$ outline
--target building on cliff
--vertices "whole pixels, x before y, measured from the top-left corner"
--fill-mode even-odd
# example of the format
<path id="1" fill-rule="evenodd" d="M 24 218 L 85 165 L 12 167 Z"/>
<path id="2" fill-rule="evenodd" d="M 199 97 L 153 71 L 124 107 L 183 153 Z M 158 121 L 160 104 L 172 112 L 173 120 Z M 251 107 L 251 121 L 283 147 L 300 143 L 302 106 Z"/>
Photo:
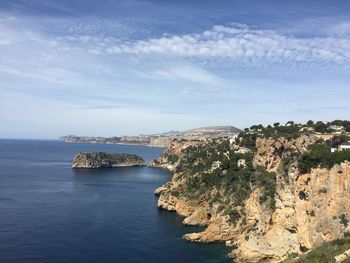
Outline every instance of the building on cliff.
<path id="1" fill-rule="evenodd" d="M 344 131 L 344 127 L 342 126 L 335 125 L 331 125 L 329 128 L 334 131 Z"/>
<path id="2" fill-rule="evenodd" d="M 349 150 L 350 150 L 350 142 L 345 142 L 341 144 L 338 146 L 338 151 Z"/>
<path id="3" fill-rule="evenodd" d="M 238 159 L 237 164 L 238 167 L 242 167 L 245 168 L 246 166 L 246 160 L 244 159 Z"/>
<path id="4" fill-rule="evenodd" d="M 252 150 L 246 147 L 240 147 L 239 149 L 234 152 L 237 153 L 242 153 L 240 154 L 251 153 L 252 151 Z"/>

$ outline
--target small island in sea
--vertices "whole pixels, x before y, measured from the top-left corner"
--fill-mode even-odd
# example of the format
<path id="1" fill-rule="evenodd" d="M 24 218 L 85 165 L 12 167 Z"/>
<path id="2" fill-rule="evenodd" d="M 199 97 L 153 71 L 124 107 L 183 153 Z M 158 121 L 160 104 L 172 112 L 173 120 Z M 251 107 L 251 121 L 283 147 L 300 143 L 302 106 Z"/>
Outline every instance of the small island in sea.
<path id="1" fill-rule="evenodd" d="M 89 153 L 85 152 L 83 153 L 79 153 L 74 157 L 72 165 L 72 169 L 88 169 L 107 168 L 124 167 L 137 166 L 141 166 L 145 163 L 142 157 L 134 154 L 128 154 L 97 152 L 93 152 Z"/>

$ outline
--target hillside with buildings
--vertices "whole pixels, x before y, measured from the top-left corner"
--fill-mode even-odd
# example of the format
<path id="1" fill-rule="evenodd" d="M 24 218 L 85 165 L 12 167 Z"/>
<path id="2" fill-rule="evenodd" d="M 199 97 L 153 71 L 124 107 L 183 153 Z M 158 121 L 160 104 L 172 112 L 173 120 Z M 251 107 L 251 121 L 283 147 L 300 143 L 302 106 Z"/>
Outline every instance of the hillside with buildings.
<path id="1" fill-rule="evenodd" d="M 336 262 L 336 257 L 347 259 L 347 251 L 350 247 L 350 242 L 346 236 L 350 231 L 350 178 L 349 121 L 336 121 L 327 123 L 310 121 L 304 125 L 288 122 L 284 125 L 277 123 L 267 126 L 255 125 L 242 131 L 235 139 L 224 137 L 202 141 L 194 140 L 174 140 L 161 156 L 148 165 L 165 168 L 174 172 L 172 180 L 156 190 L 155 194 L 159 196 L 158 207 L 170 211 L 175 211 L 184 217 L 183 224 L 188 225 L 198 225 L 207 227 L 202 231 L 184 235 L 185 239 L 194 242 L 224 242 L 233 248 L 230 256 L 240 262 Z M 323 244 L 328 255 L 317 261 L 320 255 L 316 248 Z M 328 247 L 334 244 L 340 244 L 335 249 Z M 310 261 L 304 261 L 307 254 Z"/>

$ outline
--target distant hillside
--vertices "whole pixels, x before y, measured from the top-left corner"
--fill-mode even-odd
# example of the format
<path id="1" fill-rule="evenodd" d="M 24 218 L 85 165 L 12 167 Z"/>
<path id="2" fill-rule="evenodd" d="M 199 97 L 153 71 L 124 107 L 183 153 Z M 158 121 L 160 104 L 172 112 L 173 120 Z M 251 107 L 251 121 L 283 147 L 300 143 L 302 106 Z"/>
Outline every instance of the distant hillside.
<path id="1" fill-rule="evenodd" d="M 184 132 L 188 132 L 195 131 L 202 132 L 233 132 L 237 133 L 241 132 L 241 130 L 233 126 L 207 126 L 209 127 L 204 127 L 191 129 L 187 131 Z"/>
<path id="2" fill-rule="evenodd" d="M 204 127 L 191 129 L 183 132 L 180 132 L 178 136 L 202 136 L 211 137 L 215 138 L 223 136 L 230 136 L 234 134 L 237 134 L 241 132 L 241 130 L 233 126 L 211 126 L 207 127 Z"/>
<path id="3" fill-rule="evenodd" d="M 212 139 L 222 137 L 234 137 L 242 131 L 237 128 L 232 126 L 212 126 L 208 127 L 197 128 L 185 131 L 180 132 L 176 131 L 172 131 L 164 133 L 148 135 L 129 136 L 115 137 L 107 137 L 94 136 L 80 136 L 70 135 L 61 137 L 60 139 L 66 142 L 75 143 L 108 144 L 125 144 L 140 145 L 158 147 L 167 147 L 173 139 L 186 140 L 201 140 Z"/>

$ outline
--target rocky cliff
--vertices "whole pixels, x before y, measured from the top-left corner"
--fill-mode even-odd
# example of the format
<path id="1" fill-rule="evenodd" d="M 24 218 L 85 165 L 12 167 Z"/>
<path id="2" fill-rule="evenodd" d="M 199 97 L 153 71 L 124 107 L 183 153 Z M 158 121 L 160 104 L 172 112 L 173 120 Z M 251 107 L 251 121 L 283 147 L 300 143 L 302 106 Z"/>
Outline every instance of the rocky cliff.
<path id="1" fill-rule="evenodd" d="M 291 255 L 302 254 L 324 242 L 341 238 L 345 233 L 350 231 L 350 162 L 343 161 L 330 168 L 314 168 L 307 172 L 302 172 L 299 164 L 300 158 L 309 148 L 319 140 L 314 136 L 303 136 L 288 140 L 284 138 L 256 138 L 255 148 L 242 154 L 240 144 L 231 144 L 225 138 L 205 142 L 197 141 L 173 141 L 171 145 L 159 159 L 151 163 L 152 166 L 166 168 L 175 172 L 172 181 L 157 189 L 155 194 L 159 195 L 158 208 L 174 211 L 185 217 L 183 223 L 189 225 L 202 225 L 207 227 L 203 232 L 186 234 L 183 238 L 195 242 L 224 242 L 234 247 L 230 256 L 241 262 L 281 262 Z M 246 160 L 243 165 L 239 165 L 242 159 Z"/>
<path id="2" fill-rule="evenodd" d="M 108 153 L 100 152 L 93 152 L 91 153 L 79 153 L 75 156 L 73 161 L 72 168 L 78 169 L 79 168 L 88 168 L 90 169 L 101 168 L 126 167 L 131 166 L 137 166 L 144 165 L 144 160 L 140 156 L 131 154 Z"/>

